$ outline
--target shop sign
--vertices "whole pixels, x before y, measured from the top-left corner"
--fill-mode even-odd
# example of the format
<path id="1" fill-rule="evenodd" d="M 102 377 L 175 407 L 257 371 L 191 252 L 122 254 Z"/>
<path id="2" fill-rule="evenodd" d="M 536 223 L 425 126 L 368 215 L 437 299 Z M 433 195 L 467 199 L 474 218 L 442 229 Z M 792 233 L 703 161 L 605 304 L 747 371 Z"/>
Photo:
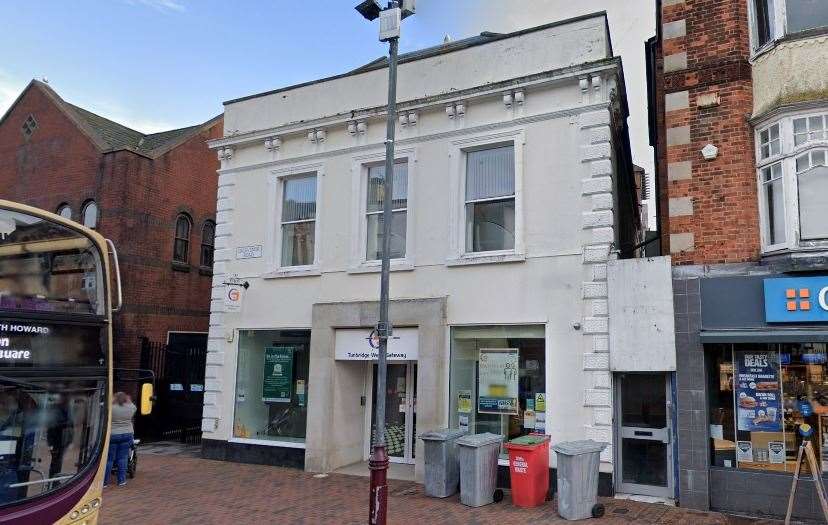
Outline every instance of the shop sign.
<path id="1" fill-rule="evenodd" d="M 735 377 L 738 415 L 738 431 L 782 432 L 782 415 L 780 395 L 779 370 L 779 360 L 776 351 L 751 351 L 742 350 L 734 352 L 736 362 L 736 373 Z"/>
<path id="2" fill-rule="evenodd" d="M 236 248 L 236 259 L 242 260 L 243 259 L 262 258 L 262 245 L 251 245 L 249 246 L 242 246 Z"/>
<path id="3" fill-rule="evenodd" d="M 358 360 L 369 361 L 378 359 L 378 350 L 371 346 L 371 329 L 338 329 L 335 333 L 335 360 Z M 418 328 L 394 328 L 392 337 L 388 340 L 387 357 L 388 361 L 416 361 L 418 357 Z"/>
<path id="4" fill-rule="evenodd" d="M 815 277 L 775 278 L 764 279 L 764 295 L 766 322 L 773 323 L 828 322 L 828 276 Z"/>
<path id="5" fill-rule="evenodd" d="M 478 392 L 478 412 L 483 413 L 517 415 L 519 406 L 518 395 L 519 359 L 518 349 L 481 349 L 479 357 Z"/>
<path id="6" fill-rule="evenodd" d="M 291 393 L 293 385 L 293 364 L 294 346 L 276 346 L 274 347 L 266 347 L 264 354 L 264 366 L 262 396 L 263 402 L 274 402 L 289 403 L 291 400 Z"/>
<path id="7" fill-rule="evenodd" d="M 244 288 L 242 285 L 232 284 L 225 284 L 225 290 L 224 303 L 226 312 L 238 312 L 241 310 L 244 293 Z"/>

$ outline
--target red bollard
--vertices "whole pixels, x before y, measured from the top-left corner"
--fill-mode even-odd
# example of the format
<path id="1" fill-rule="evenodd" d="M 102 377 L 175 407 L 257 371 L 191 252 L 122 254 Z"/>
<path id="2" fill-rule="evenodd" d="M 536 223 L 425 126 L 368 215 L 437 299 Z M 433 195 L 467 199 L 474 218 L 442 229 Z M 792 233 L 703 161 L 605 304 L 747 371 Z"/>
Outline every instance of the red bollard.
<path id="1" fill-rule="evenodd" d="M 369 459 L 370 481 L 369 522 L 372 525 L 385 525 L 386 521 L 388 496 L 387 473 L 389 461 L 384 445 L 378 445 L 373 448 L 372 454 Z"/>

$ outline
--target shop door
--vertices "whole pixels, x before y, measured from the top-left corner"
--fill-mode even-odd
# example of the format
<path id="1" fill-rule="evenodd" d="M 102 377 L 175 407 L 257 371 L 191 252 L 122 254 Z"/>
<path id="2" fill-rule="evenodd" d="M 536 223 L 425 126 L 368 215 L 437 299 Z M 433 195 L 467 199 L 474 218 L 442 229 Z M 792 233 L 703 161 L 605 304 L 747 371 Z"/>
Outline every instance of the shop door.
<path id="1" fill-rule="evenodd" d="M 387 370 L 386 397 L 385 438 L 387 451 L 390 461 L 402 463 L 414 463 L 414 457 L 416 426 L 416 386 L 417 366 L 416 362 L 389 362 Z M 370 382 L 372 391 L 370 413 L 370 436 L 372 440 L 376 430 L 376 415 L 375 411 L 377 395 L 377 366 L 374 362 L 371 366 L 371 375 Z M 370 453 L 371 441 L 366 446 L 366 459 Z"/>
<path id="2" fill-rule="evenodd" d="M 616 428 L 619 438 L 616 445 L 617 468 L 616 475 L 618 492 L 669 498 L 673 497 L 673 480 L 671 394 L 670 380 L 668 374 L 620 374 L 616 376 Z"/>

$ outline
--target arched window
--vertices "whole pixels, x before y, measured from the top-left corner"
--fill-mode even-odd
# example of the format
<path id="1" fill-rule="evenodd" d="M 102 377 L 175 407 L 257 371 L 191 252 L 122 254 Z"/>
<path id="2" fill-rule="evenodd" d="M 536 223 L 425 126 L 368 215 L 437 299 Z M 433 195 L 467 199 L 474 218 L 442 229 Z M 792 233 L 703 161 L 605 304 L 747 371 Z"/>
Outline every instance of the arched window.
<path id="1" fill-rule="evenodd" d="M 57 207 L 57 214 L 64 218 L 72 220 L 72 212 L 71 208 L 66 202 Z"/>
<path id="2" fill-rule="evenodd" d="M 98 220 L 98 215 L 99 211 L 98 206 L 94 200 L 90 200 L 85 203 L 82 209 L 82 221 L 83 225 L 94 230 L 97 226 Z"/>
<path id="3" fill-rule="evenodd" d="M 204 223 L 202 230 L 201 245 L 201 259 L 200 266 L 207 268 L 212 268 L 214 257 L 215 224 L 209 220 Z"/>
<path id="4" fill-rule="evenodd" d="M 192 222 L 190 218 L 187 214 L 180 214 L 177 219 L 175 228 L 174 251 L 173 258 L 175 262 L 188 263 L 190 236 Z"/>

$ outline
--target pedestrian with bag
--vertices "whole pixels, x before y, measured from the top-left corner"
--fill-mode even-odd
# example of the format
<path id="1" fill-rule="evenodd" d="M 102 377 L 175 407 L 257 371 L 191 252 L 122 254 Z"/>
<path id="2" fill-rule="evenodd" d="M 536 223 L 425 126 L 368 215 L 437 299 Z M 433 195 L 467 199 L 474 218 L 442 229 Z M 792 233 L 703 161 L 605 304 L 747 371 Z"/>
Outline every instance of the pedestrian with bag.
<path id="1" fill-rule="evenodd" d="M 114 463 L 117 469 L 117 486 L 126 486 L 128 455 L 134 439 L 133 418 L 137 410 L 129 395 L 123 392 L 117 392 L 114 396 L 111 412 L 111 429 L 107 465 L 105 473 L 104 486 L 108 485 Z"/>

